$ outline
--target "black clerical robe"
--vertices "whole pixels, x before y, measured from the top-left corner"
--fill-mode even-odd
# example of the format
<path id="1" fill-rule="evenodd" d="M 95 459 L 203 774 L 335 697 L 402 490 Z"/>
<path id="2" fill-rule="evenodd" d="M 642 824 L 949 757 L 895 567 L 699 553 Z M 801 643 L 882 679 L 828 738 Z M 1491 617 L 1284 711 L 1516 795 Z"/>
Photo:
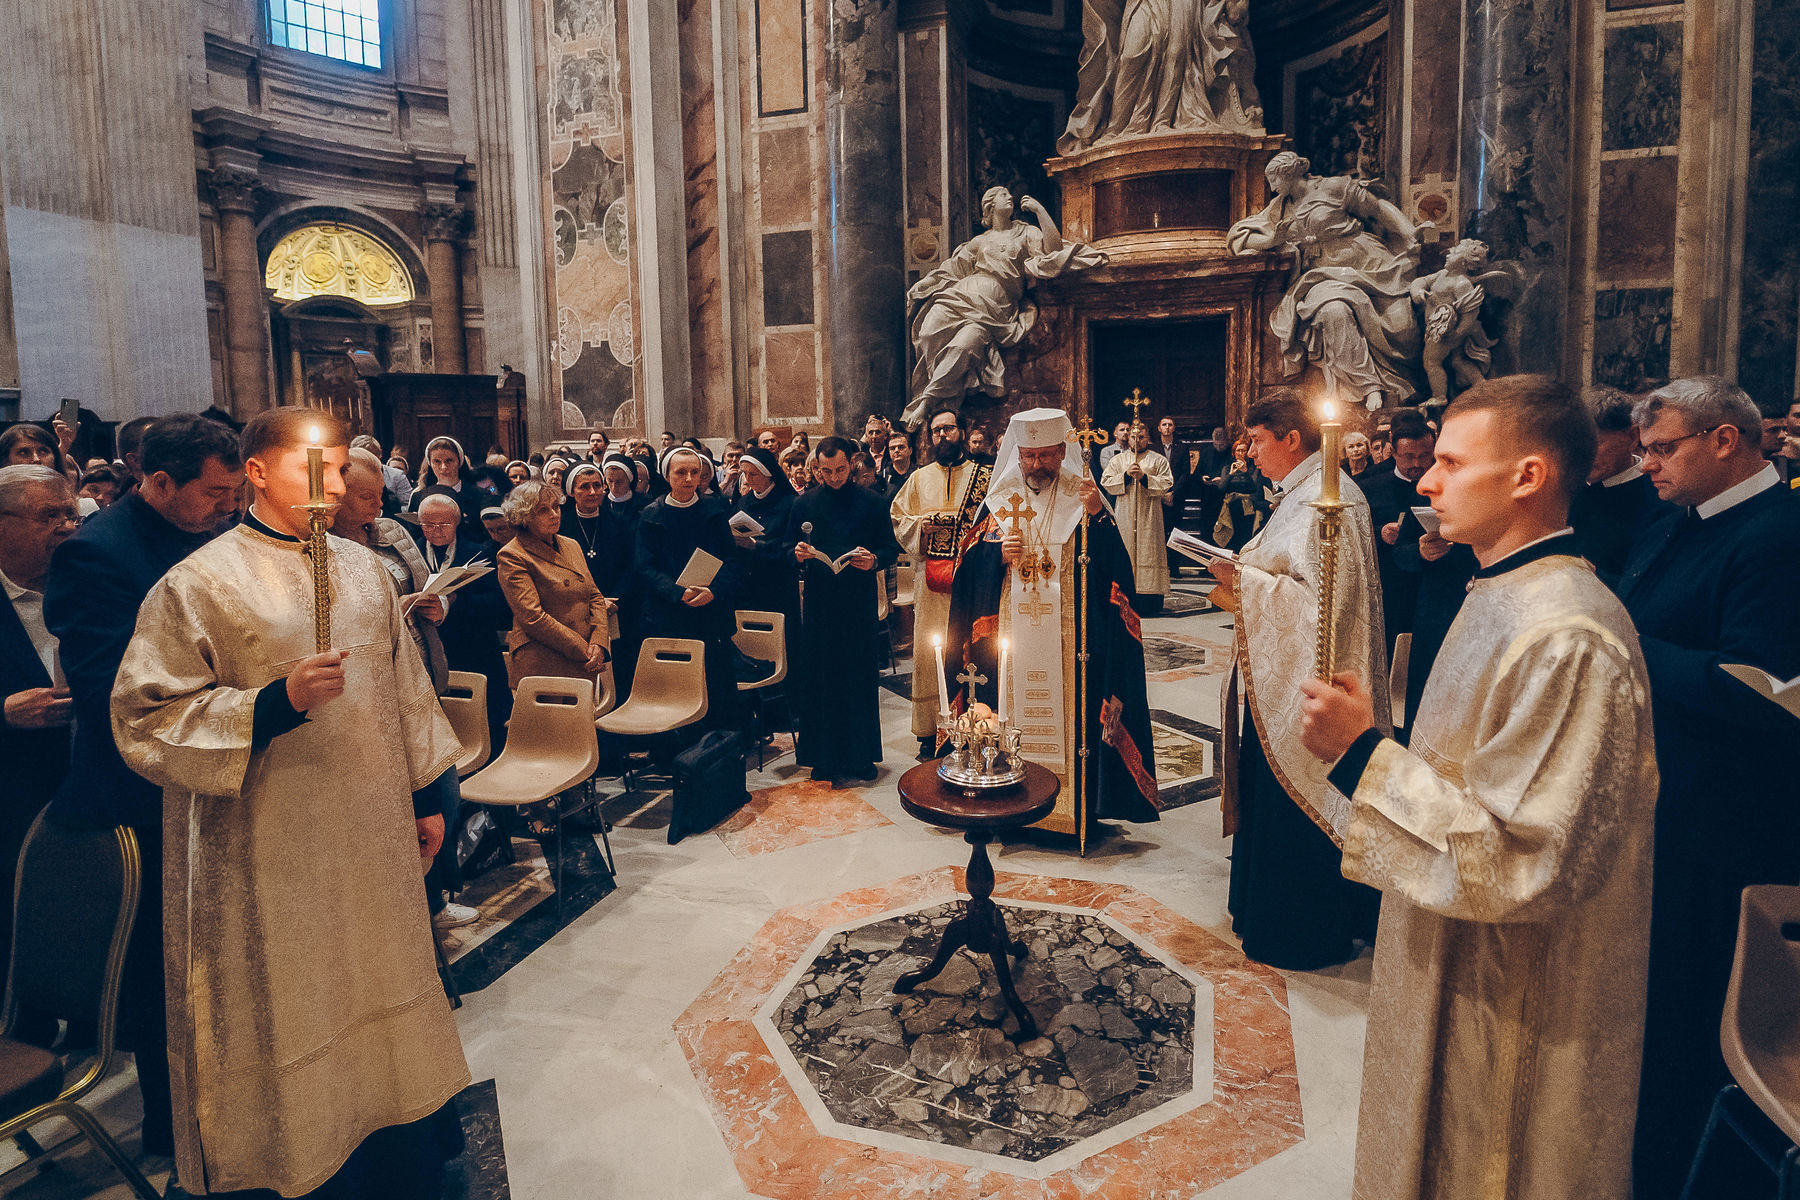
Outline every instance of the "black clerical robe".
<path id="1" fill-rule="evenodd" d="M 1401 544 L 1398 538 L 1391 544 L 1381 535 L 1384 527 L 1410 516 L 1410 508 L 1428 503 L 1417 491 L 1417 481 L 1404 479 L 1390 469 L 1384 473 L 1371 466 L 1358 483 L 1369 503 L 1378 571 L 1382 588 L 1386 644 L 1391 656 L 1398 633 L 1411 630 L 1420 579 L 1420 572 L 1400 570 L 1396 562 L 1396 551 Z"/>
<path id="2" fill-rule="evenodd" d="M 1411 616 L 1405 631 L 1412 633 L 1411 649 L 1407 668 L 1404 724 L 1396 728 L 1395 739 L 1409 745 L 1411 731 L 1417 722 L 1425 685 L 1437 656 L 1461 608 L 1470 580 L 1479 566 L 1469 546 L 1453 543 L 1448 553 L 1436 560 L 1425 560 L 1418 545 L 1425 532 L 1421 523 L 1409 512 L 1403 515 L 1392 557 L 1396 572 L 1413 577 Z"/>
<path id="3" fill-rule="evenodd" d="M 1133 568 L 1115 523 L 1104 513 L 1087 518 L 1089 558 L 1084 599 L 1074 587 L 1064 593 L 1062 604 L 1073 608 L 1075 639 L 1081 640 L 1081 615 L 1086 612 L 1089 653 L 1087 699 L 1070 756 L 1080 762 L 1079 747 L 1086 746 L 1087 820 L 1157 821 L 1159 814 L 1140 619 L 1134 607 Z M 946 663 L 973 663 L 988 682 L 976 685 L 971 698 L 966 684 L 951 691 L 952 710 L 959 712 L 975 699 L 994 707 L 998 700 L 999 609 L 1009 569 L 1001 558 L 1001 527 L 983 504 L 952 582 L 950 619 L 945 646 Z M 1065 562 L 1076 553 L 1081 534 L 1078 528 L 1064 551 Z M 1065 646 L 1066 669 L 1076 670 L 1076 646 Z"/>
<path id="4" fill-rule="evenodd" d="M 1594 566 L 1599 577 L 1610 586 L 1616 586 L 1637 536 L 1656 518 L 1669 511 L 1670 506 L 1659 498 L 1648 476 L 1640 474 L 1609 487 L 1604 482 L 1588 484 L 1575 496 L 1568 519 L 1575 530 L 1580 553 Z"/>
<path id="5" fill-rule="evenodd" d="M 840 488 L 818 487 L 792 502 L 784 539 L 790 546 L 806 541 L 833 560 L 859 546 L 876 557 L 876 568 L 864 571 L 848 564 L 835 574 L 826 564 L 810 559 L 801 567 L 802 611 L 794 663 L 796 708 L 799 719 L 796 761 L 812 769 L 815 778 L 840 777 L 864 778 L 882 758 L 877 657 L 879 641 L 877 589 L 885 586 L 884 570 L 900 555 L 885 499 L 851 482 Z"/>
<path id="6" fill-rule="evenodd" d="M 639 514 L 634 570 L 643 598 L 644 636 L 696 639 L 704 643 L 709 709 L 705 724 L 715 728 L 736 728 L 740 725 L 732 640 L 742 584 L 724 500 L 700 495 L 688 506 L 676 506 L 665 496 L 649 502 Z M 675 583 L 699 548 L 723 562 L 710 588 L 714 599 L 704 606 L 692 607 L 683 602 L 684 589 Z"/>
<path id="7" fill-rule="evenodd" d="M 1656 817 L 1648 1002 L 1634 1175 L 1641 1200 L 1676 1196 L 1703 1128 L 1712 1096 L 1729 1078 L 1719 1047 L 1720 1022 L 1735 944 L 1741 889 L 1754 884 L 1792 884 L 1800 874 L 1800 812 L 1793 791 L 1794 718 L 1719 669 L 1725 663 L 1749 663 L 1785 680 L 1800 674 L 1800 499 L 1778 484 L 1703 520 L 1689 510 L 1670 511 L 1643 532 L 1620 580 L 1617 590 L 1638 630 L 1650 678 L 1657 761 L 1661 777 Z"/>
<path id="8" fill-rule="evenodd" d="M 603 498 L 599 512 L 595 517 L 582 517 L 572 502 L 564 504 L 560 534 L 578 543 L 597 589 L 615 604 L 617 631 L 611 650 L 615 685 L 619 704 L 628 698 L 643 637 L 643 600 L 635 569 L 638 521 L 649 499 L 635 493 L 623 501 L 616 501 L 609 495 Z"/>

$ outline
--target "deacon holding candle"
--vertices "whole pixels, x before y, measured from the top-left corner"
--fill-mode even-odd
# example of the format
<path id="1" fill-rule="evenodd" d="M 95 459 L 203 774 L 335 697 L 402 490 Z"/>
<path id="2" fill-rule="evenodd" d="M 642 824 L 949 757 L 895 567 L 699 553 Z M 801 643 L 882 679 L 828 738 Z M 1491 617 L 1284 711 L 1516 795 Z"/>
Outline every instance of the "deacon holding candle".
<path id="1" fill-rule="evenodd" d="M 1225 832 L 1234 835 L 1229 907 L 1248 958 L 1285 969 L 1314 969 L 1348 961 L 1373 934 L 1379 897 L 1372 889 L 1343 879 L 1339 846 L 1350 805 L 1327 785 L 1327 769 L 1301 745 L 1301 686 L 1319 670 L 1322 643 L 1337 670 L 1353 673 L 1374 700 L 1377 726 L 1388 728 L 1387 667 L 1373 537 L 1366 502 L 1353 481 L 1341 478 L 1335 453 L 1341 426 L 1320 423 L 1321 410 L 1292 387 L 1267 388 L 1249 407 L 1245 419 L 1251 457 L 1280 490 L 1280 499 L 1269 521 L 1233 562 L 1216 561 L 1211 568 L 1238 605 L 1236 665 L 1228 685 L 1224 750 Z M 1243 729 L 1236 728 L 1241 693 L 1247 717 Z M 1336 537 L 1331 555 L 1324 550 L 1327 536 Z"/>
<path id="2" fill-rule="evenodd" d="M 261 1188 L 291 1197 L 329 1187 L 335 1176 L 388 1180 L 397 1194 L 435 1194 L 436 1140 L 455 1130 L 456 1114 L 444 1106 L 471 1078 L 436 967 L 422 874 L 445 836 L 437 784 L 461 755 L 378 558 L 357 544 L 328 536 L 329 555 L 308 556 L 317 504 L 334 505 L 343 495 L 349 431 L 329 413 L 281 407 L 259 413 L 242 433 L 241 450 L 254 501 L 243 522 L 176 564 L 147 594 L 112 693 L 112 731 L 125 765 L 164 790 L 163 912 L 169 1043 L 178 1175 L 192 1189 L 209 1193 Z M 323 570 L 336 648 L 315 653 L 315 572 Z"/>

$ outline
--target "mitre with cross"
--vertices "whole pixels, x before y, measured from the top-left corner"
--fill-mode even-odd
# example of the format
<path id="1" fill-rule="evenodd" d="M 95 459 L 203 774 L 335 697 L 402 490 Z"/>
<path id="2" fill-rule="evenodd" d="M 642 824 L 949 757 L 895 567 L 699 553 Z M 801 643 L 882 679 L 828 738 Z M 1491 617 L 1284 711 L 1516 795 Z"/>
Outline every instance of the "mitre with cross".
<path id="1" fill-rule="evenodd" d="M 1084 457 L 1082 449 L 1070 438 L 1074 426 L 1065 410 L 1044 407 L 1023 411 L 1012 416 L 998 450 L 988 494 L 989 510 L 1010 529 L 1031 530 L 1047 544 L 1061 545 L 1067 541 L 1079 523 L 1083 511 L 1079 495 Z M 1056 481 L 1038 493 L 1028 487 L 1019 454 L 1020 449 L 1042 449 L 1060 445 L 1064 451 Z"/>

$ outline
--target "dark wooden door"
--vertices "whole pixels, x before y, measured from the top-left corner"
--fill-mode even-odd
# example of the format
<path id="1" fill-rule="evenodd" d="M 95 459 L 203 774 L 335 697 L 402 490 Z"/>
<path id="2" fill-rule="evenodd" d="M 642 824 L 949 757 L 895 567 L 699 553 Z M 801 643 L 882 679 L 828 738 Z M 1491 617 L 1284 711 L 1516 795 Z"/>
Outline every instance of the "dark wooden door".
<path id="1" fill-rule="evenodd" d="M 1094 424 L 1109 431 L 1133 412 L 1124 402 L 1137 389 L 1152 402 L 1138 412 L 1153 431 L 1158 420 L 1171 414 L 1177 421 L 1177 437 L 1185 441 L 1205 441 L 1214 426 L 1226 424 L 1228 317 L 1096 324 L 1090 326 Z"/>

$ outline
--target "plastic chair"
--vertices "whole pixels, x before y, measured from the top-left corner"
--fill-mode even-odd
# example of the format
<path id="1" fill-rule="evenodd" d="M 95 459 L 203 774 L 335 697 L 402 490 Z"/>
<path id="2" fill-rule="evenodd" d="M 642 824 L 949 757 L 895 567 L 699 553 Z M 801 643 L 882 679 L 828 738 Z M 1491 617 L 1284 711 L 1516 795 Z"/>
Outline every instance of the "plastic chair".
<path id="1" fill-rule="evenodd" d="M 1700 1184 L 1704 1158 L 1721 1124 L 1729 1127 L 1777 1177 L 1780 1200 L 1800 1193 L 1795 1184 L 1800 1171 L 1800 1039 L 1800 1013 L 1794 998 L 1800 991 L 1800 886 L 1764 885 L 1747 887 L 1742 894 L 1739 934 L 1721 1027 L 1721 1051 L 1735 1082 L 1718 1092 L 1683 1190 L 1683 1200 L 1708 1195 Z M 1759 1111 L 1787 1141 L 1776 1146 L 1754 1113 Z"/>
<path id="2" fill-rule="evenodd" d="M 516 810 L 555 799 L 588 783 L 598 765 L 598 740 L 594 730 L 594 687 L 590 680 L 555 677 L 527 677 L 519 682 L 506 744 L 498 760 L 461 783 L 463 802 Z M 582 803 L 564 812 L 560 803 L 551 803 L 554 844 L 554 881 L 560 927 L 563 909 L 564 819 L 592 806 L 594 793 L 590 790 Z M 608 870 L 616 875 L 610 842 L 602 826 Z"/>
<path id="3" fill-rule="evenodd" d="M 105 1155 L 142 1200 L 158 1200 L 159 1195 L 80 1099 L 109 1074 L 114 1051 L 115 1019 L 128 939 L 138 904 L 142 865 L 134 833 L 123 827 L 96 832 L 61 830 L 39 814 L 25 838 L 17 876 L 12 952 L 0 1032 L 0 1139 L 18 1138 L 29 1145 L 28 1129 L 55 1116 L 67 1120 Z M 53 1052 L 11 1037 L 22 1009 L 96 1021 L 98 1051 L 83 1073 L 72 1081 L 65 1078 L 63 1062 Z"/>
<path id="4" fill-rule="evenodd" d="M 904 559 L 896 564 L 896 593 L 892 601 L 894 607 L 912 607 L 916 601 L 916 567 L 912 561 Z"/>
<path id="5" fill-rule="evenodd" d="M 652 737 L 694 724 L 706 717 L 708 706 L 705 672 L 705 646 L 700 640 L 656 637 L 645 639 L 640 649 L 631 691 L 625 703 L 597 720 L 599 730 L 619 737 Z M 626 758 L 625 785 L 630 786 L 629 756 Z"/>
<path id="6" fill-rule="evenodd" d="M 446 690 L 439 698 L 441 706 L 464 751 L 455 765 L 460 778 L 470 775 L 487 763 L 492 753 L 492 743 L 487 706 L 488 679 L 476 672 L 449 671 Z"/>
<path id="7" fill-rule="evenodd" d="M 1392 723 L 1395 728 L 1405 727 L 1409 718 L 1406 707 L 1410 660 L 1413 634 L 1409 631 L 1397 634 L 1390 664 L 1389 691 Z"/>
<path id="8" fill-rule="evenodd" d="M 786 678 L 788 671 L 787 647 L 785 636 L 785 614 L 754 610 L 740 610 L 735 613 L 736 629 L 733 639 L 737 648 L 750 658 L 775 664 L 772 673 L 764 679 L 737 683 L 738 692 L 754 692 L 753 701 L 759 701 L 763 693 L 780 685 Z M 756 733 L 755 740 L 758 752 L 758 771 L 762 770 L 764 763 L 763 745 L 764 739 L 762 708 L 759 702 L 753 705 L 752 718 Z"/>

